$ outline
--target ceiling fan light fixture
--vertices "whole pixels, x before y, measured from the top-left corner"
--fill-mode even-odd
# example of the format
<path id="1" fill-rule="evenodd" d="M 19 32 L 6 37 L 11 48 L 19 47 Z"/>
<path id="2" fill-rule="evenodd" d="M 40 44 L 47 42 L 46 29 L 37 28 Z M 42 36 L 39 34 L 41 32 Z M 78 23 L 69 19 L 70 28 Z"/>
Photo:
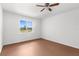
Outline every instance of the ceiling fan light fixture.
<path id="1" fill-rule="evenodd" d="M 49 4 L 51 3 L 45 3 L 45 5 L 35 5 L 39 7 L 44 7 L 40 12 L 44 11 L 46 9 L 50 11 L 51 13 L 52 9 L 50 7 L 58 6 L 60 4 L 58 3 Z"/>

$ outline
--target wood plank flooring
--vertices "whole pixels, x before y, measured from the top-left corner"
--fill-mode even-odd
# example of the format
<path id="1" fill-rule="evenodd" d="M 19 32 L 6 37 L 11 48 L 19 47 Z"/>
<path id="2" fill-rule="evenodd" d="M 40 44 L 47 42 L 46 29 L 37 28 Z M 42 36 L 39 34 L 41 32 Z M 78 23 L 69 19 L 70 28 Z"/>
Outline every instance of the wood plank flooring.
<path id="1" fill-rule="evenodd" d="M 23 42 L 17 43 L 9 45 L 7 45 L 3 47 L 1 55 L 4 56 L 79 56 L 79 49 L 77 49 L 67 46 L 57 43 L 53 42 L 43 39 L 36 39 L 38 40 L 34 40 Z"/>

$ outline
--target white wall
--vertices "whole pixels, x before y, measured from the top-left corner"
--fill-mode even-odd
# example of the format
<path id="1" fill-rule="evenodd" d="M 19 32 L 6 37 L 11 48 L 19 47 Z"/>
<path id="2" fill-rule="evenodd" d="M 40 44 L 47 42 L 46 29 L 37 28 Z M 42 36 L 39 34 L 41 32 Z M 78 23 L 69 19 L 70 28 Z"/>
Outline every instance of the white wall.
<path id="1" fill-rule="evenodd" d="M 28 40 L 33 39 L 40 38 L 40 20 L 30 18 L 26 17 L 16 14 L 6 11 L 4 11 L 3 16 L 4 16 L 3 19 L 4 21 L 3 22 L 4 26 L 3 24 L 4 27 L 3 38 L 4 39 L 3 42 L 4 45 L 9 44 L 10 44 L 14 43 Z M 20 19 L 21 19 L 24 18 L 31 20 L 33 25 L 32 30 L 32 32 L 29 32 L 21 33 L 19 29 L 19 23 Z"/>
<path id="2" fill-rule="evenodd" d="M 50 17 L 46 19 L 42 20 L 42 38 L 43 38 L 53 41 L 63 44 L 71 46 L 77 48 L 79 48 L 79 9 L 75 9 L 77 10 L 72 10 L 72 11 L 57 15 Z"/>
<path id="3" fill-rule="evenodd" d="M 2 19 L 3 21 L 2 16 L 2 8 L 0 3 L 0 51 L 1 53 L 2 45 Z"/>

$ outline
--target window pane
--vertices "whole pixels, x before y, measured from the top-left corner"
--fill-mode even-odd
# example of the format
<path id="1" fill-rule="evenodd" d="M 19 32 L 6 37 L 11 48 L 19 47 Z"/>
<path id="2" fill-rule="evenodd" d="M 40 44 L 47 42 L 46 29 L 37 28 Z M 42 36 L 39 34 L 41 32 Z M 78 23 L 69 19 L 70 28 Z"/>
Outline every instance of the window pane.
<path id="1" fill-rule="evenodd" d="M 26 30 L 26 21 L 24 20 L 20 20 L 20 30 L 21 32 L 25 32 Z"/>

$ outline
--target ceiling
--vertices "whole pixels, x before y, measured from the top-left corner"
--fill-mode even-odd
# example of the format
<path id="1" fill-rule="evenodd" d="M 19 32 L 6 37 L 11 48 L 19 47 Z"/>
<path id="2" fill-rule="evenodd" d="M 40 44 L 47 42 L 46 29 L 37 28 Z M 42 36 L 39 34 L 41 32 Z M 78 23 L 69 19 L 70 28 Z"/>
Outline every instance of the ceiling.
<path id="1" fill-rule="evenodd" d="M 44 5 L 44 3 L 2 3 L 3 10 L 9 11 L 15 13 L 20 14 L 26 16 L 32 17 L 38 19 L 43 19 L 50 16 L 51 14 L 52 16 L 56 14 L 56 15 L 62 13 L 70 11 L 74 9 L 79 8 L 79 3 L 60 3 L 60 5 L 53 7 L 52 8 L 53 11 L 51 12 L 47 11 L 49 10 L 45 10 L 42 12 L 39 11 L 44 7 L 38 7 L 35 5 L 40 4 Z"/>

